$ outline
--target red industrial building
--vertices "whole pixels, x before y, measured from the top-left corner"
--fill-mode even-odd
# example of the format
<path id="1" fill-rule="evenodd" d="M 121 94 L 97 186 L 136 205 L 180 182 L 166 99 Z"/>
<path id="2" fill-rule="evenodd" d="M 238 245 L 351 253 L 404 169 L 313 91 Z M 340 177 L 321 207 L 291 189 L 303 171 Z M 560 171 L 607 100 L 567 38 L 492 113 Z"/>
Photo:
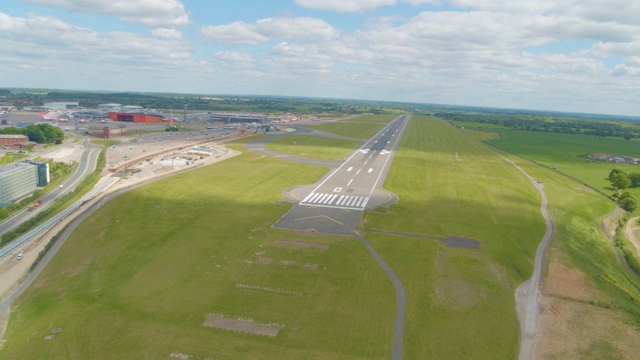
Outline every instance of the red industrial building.
<path id="1" fill-rule="evenodd" d="M 158 115 L 153 115 L 141 113 L 131 113 L 113 112 L 109 112 L 108 116 L 111 120 L 121 122 L 145 123 L 149 123 L 166 122 L 165 117 Z"/>
<path id="2" fill-rule="evenodd" d="M 0 146 L 5 146 L 14 144 L 19 143 L 28 142 L 28 136 L 24 135 L 0 134 Z"/>

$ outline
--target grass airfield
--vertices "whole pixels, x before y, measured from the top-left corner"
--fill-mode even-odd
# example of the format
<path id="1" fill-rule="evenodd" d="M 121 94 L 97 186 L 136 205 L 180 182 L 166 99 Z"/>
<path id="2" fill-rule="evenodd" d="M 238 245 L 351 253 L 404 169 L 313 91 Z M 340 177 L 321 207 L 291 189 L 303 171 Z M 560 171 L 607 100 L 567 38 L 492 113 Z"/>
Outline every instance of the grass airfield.
<path id="1" fill-rule="evenodd" d="M 171 177 L 134 190 L 106 204 L 79 226 L 50 264 L 23 296 L 16 302 L 0 353 L 2 359 L 42 358 L 46 359 L 101 358 L 170 359 L 172 355 L 189 355 L 193 359 L 388 359 L 391 351 L 395 305 L 394 290 L 385 273 L 356 239 L 271 229 L 270 225 L 289 209 L 281 192 L 288 187 L 316 182 L 327 170 L 248 152 L 215 165 Z M 365 231 L 365 236 L 400 277 L 407 292 L 405 359 L 508 359 L 517 355 L 519 333 L 513 290 L 531 274 L 532 255 L 544 231 L 537 191 L 516 168 L 438 119 L 413 116 L 384 187 L 400 196 L 400 201 L 388 208 L 364 214 L 363 228 L 400 232 L 407 235 L 391 235 Z M 610 264 L 612 253 L 597 236 L 597 218 L 608 211 L 608 203 L 597 195 L 576 191 L 564 196 L 567 187 L 576 189 L 568 178 L 557 179 L 534 165 L 526 165 L 534 177 L 542 179 L 550 191 L 554 219 L 568 225 L 559 227 L 560 244 L 554 241 L 554 250 L 564 255 L 566 265 L 581 268 L 589 277 L 603 268 L 612 276 L 590 282 L 631 321 L 633 300 L 626 300 L 615 283 L 633 292 L 633 284 L 619 267 Z M 277 326 L 278 334 L 273 337 L 203 326 L 210 313 L 259 325 Z M 425 236 L 445 237 L 450 234 L 479 240 L 481 249 L 448 248 Z M 331 123 L 333 132 L 364 138 L 371 127 L 348 125 L 341 132 L 339 123 Z M 578 256 L 574 254 L 591 245 L 602 250 Z M 588 235 L 591 242 L 581 244 L 580 239 Z M 573 209 L 577 206 L 595 206 L 589 209 Z"/>

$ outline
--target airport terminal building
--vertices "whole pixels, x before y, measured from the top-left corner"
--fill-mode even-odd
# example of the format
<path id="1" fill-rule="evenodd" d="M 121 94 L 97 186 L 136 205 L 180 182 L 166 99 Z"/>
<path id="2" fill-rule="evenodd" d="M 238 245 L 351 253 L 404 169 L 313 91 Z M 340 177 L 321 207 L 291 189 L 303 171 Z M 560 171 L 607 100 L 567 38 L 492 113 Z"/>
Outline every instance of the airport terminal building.
<path id="1" fill-rule="evenodd" d="M 39 187 L 44 187 L 50 182 L 49 171 L 49 165 L 45 163 L 26 161 L 14 164 L 0 169 L 0 205 L 7 206 L 12 202 L 24 197 L 34 192 Z"/>

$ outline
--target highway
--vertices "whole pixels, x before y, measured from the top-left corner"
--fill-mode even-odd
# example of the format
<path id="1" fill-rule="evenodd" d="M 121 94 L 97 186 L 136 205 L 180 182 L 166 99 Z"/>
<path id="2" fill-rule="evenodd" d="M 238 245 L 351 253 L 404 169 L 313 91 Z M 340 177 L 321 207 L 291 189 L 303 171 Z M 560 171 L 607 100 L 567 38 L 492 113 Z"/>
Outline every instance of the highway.
<path id="1" fill-rule="evenodd" d="M 390 164 L 391 155 L 397 146 L 406 125 L 409 115 L 402 115 L 391 122 L 365 143 L 362 147 L 352 154 L 349 158 L 318 185 L 301 201 L 298 205 L 348 209 L 353 210 L 365 210 L 374 190 L 381 184 Z"/>
<path id="2" fill-rule="evenodd" d="M 62 184 L 62 188 L 57 188 L 49 192 L 42 197 L 43 205 L 32 212 L 25 209 L 8 219 L 0 223 L 0 236 L 3 234 L 16 228 L 23 222 L 29 219 L 53 203 L 58 198 L 73 190 L 87 175 L 94 171 L 99 153 L 102 147 L 89 145 L 84 150 L 81 159 L 75 172 L 66 180 Z"/>

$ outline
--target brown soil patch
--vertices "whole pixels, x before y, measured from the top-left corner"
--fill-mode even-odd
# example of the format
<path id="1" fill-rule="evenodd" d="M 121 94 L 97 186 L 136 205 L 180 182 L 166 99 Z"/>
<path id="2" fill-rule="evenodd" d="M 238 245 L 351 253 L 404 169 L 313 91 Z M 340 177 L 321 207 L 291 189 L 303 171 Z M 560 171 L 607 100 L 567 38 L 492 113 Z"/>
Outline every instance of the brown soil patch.
<path id="1" fill-rule="evenodd" d="M 569 267 L 561 262 L 558 255 L 551 254 L 548 271 L 544 280 L 541 304 L 543 309 L 539 319 L 538 328 L 533 353 L 535 359 L 634 359 L 640 352 L 640 344 L 637 340 L 640 336 L 640 331 L 628 323 L 625 312 L 607 306 L 607 298 L 594 288 L 581 270 Z"/>
<path id="2" fill-rule="evenodd" d="M 270 325 L 262 325 L 254 323 L 252 319 L 245 319 L 241 320 L 228 318 L 223 315 L 215 314 L 208 314 L 203 324 L 203 326 L 213 327 L 221 329 L 236 331 L 253 334 L 274 337 L 277 335 L 281 327 Z"/>
<path id="3" fill-rule="evenodd" d="M 640 331 L 626 323 L 618 311 L 569 300 L 545 297 L 542 302 L 545 309 L 541 314 L 538 326 L 538 333 L 533 353 L 533 359 L 634 359 L 640 352 L 640 344 L 637 340 L 640 336 Z"/>
<path id="4" fill-rule="evenodd" d="M 291 248 L 299 248 L 297 249 L 312 248 L 322 250 L 326 250 L 330 247 L 328 245 L 311 242 L 306 242 L 295 240 L 276 240 L 273 244 L 277 246 Z"/>
<path id="5" fill-rule="evenodd" d="M 556 295 L 580 299 L 591 299 L 595 297 L 595 292 L 588 287 L 585 283 L 583 272 L 577 269 L 570 268 L 558 261 L 553 261 L 549 264 L 548 273 L 544 280 L 543 291 L 546 295 Z"/>

